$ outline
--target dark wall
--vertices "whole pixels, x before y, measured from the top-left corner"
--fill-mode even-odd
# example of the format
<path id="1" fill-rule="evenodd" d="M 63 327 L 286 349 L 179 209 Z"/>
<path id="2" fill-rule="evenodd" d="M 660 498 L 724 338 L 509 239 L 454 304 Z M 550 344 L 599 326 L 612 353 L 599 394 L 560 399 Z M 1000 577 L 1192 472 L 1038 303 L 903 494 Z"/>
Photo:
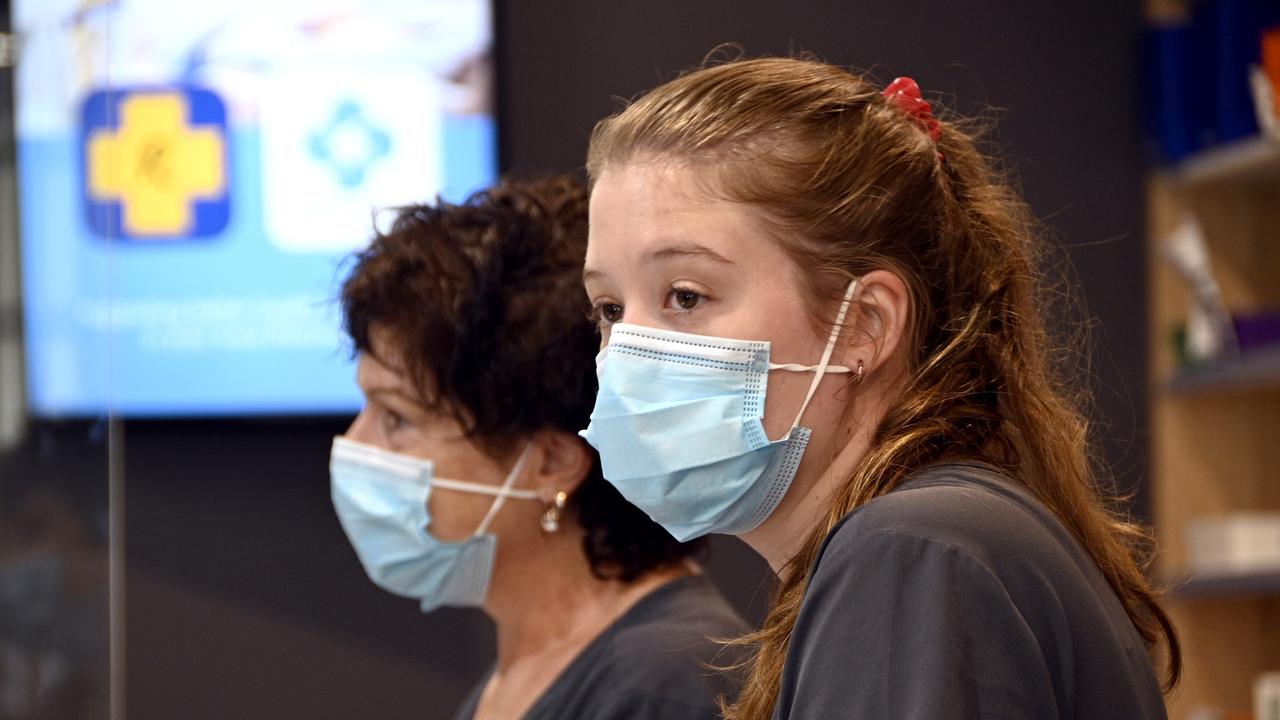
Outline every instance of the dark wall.
<path id="1" fill-rule="evenodd" d="M 884 82 L 899 74 L 915 76 L 927 92 L 952 94 L 956 109 L 1004 108 L 996 136 L 1021 176 L 1026 195 L 1076 266 L 1083 295 L 1099 322 L 1095 359 L 1108 452 L 1130 486 L 1141 477 L 1136 430 L 1145 427 L 1142 201 L 1136 140 L 1134 42 L 1138 19 L 1137 3 L 922 2 L 793 4 L 752 0 L 600 2 L 502 2 L 498 22 L 504 166 L 515 175 L 580 169 L 592 123 L 616 108 L 615 96 L 629 97 L 698 62 L 715 44 L 737 40 L 751 55 L 809 50 L 831 61 L 869 69 Z M 412 604 L 380 592 L 365 579 L 327 501 L 328 440 L 346 424 L 344 419 L 291 421 L 130 422 L 124 426 L 128 488 L 128 701 L 130 718 L 445 718 L 488 661 L 493 636 L 485 620 L 473 613 L 449 610 L 423 617 Z M 730 540 L 716 545 L 711 570 L 737 604 L 756 616 L 761 608 L 763 565 Z"/>
<path id="2" fill-rule="evenodd" d="M 1136 45 L 1141 4 L 1100 0 L 1071 3 L 996 1 L 857 3 L 828 0 L 800 3 L 748 0 L 697 2 L 582 2 L 546 0 L 534 3 L 505 3 L 500 26 L 502 111 L 506 114 L 505 147 L 509 170 L 525 174 L 582 166 L 592 124 L 641 92 L 702 61 L 720 43 L 737 42 L 751 55 L 811 52 L 831 62 L 868 71 L 885 83 L 900 75 L 914 76 L 927 94 L 942 93 L 946 105 L 965 114 L 995 114 L 999 122 L 993 135 L 1057 248 L 1067 248 L 1087 311 L 1096 317 L 1094 365 L 1106 453 L 1124 487 L 1137 487 L 1143 464 L 1135 428 L 1145 428 L 1145 310 L 1142 195 L 1138 138 Z"/>

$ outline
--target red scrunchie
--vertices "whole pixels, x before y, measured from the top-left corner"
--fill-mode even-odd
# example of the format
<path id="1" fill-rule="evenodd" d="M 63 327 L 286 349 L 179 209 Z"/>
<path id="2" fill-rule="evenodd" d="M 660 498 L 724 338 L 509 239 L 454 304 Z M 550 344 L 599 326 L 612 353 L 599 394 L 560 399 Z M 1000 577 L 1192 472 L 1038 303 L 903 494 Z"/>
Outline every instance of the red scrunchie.
<path id="1" fill-rule="evenodd" d="M 924 100 L 919 87 L 915 80 L 909 77 L 898 77 L 883 90 L 882 94 L 928 133 L 931 139 L 935 141 L 940 137 L 942 131 L 941 126 L 933 114 L 930 103 Z"/>

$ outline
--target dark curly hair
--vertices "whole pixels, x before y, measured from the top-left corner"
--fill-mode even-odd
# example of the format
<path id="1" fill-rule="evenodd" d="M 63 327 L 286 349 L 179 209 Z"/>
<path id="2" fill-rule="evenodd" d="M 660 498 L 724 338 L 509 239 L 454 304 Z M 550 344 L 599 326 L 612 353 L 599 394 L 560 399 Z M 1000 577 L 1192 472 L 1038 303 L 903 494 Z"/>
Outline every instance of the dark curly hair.
<path id="1" fill-rule="evenodd" d="M 583 188 L 569 177 L 555 177 L 534 183 L 504 182 L 459 204 L 414 205 L 400 208 L 388 233 L 377 233 L 367 250 L 358 253 L 340 294 L 345 329 L 357 352 L 371 352 L 370 333 L 376 328 L 389 334 L 403 355 L 404 368 L 423 405 L 457 420 L 477 446 L 494 458 L 509 453 L 519 441 L 542 428 L 574 433 L 587 426 L 596 395 L 595 357 L 599 341 L 580 280 L 587 239 L 587 196 Z M 699 543 L 680 543 L 626 500 L 602 476 L 598 457 L 592 450 L 593 466 L 568 506 L 585 529 L 584 550 L 594 574 L 603 579 L 634 580 L 650 570 L 678 563 L 699 550 Z"/>

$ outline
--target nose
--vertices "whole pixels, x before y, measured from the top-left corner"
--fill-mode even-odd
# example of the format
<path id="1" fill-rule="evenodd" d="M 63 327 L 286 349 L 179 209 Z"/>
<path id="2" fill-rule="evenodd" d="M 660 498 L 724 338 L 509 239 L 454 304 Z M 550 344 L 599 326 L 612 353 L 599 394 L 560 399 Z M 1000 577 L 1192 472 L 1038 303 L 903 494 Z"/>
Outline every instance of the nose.
<path id="1" fill-rule="evenodd" d="M 666 329 L 668 324 L 662 314 L 653 312 L 639 303 L 635 303 L 641 307 L 634 308 L 630 306 L 626 308 L 619 322 L 640 327 L 656 329 Z"/>
<path id="2" fill-rule="evenodd" d="M 362 409 L 342 436 L 350 440 L 370 444 L 372 433 L 372 424 L 367 407 Z"/>

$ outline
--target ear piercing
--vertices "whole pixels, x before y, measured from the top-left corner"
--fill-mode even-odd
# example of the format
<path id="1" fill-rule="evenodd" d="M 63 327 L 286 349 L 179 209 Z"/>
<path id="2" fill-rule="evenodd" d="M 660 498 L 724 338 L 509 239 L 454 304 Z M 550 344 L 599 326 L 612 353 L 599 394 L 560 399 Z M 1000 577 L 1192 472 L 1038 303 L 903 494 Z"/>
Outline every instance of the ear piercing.
<path id="1" fill-rule="evenodd" d="M 541 518 L 541 528 L 545 533 L 552 534 L 558 531 L 563 511 L 567 502 L 568 494 L 562 490 L 556 493 L 552 503 L 548 507 Z"/>

